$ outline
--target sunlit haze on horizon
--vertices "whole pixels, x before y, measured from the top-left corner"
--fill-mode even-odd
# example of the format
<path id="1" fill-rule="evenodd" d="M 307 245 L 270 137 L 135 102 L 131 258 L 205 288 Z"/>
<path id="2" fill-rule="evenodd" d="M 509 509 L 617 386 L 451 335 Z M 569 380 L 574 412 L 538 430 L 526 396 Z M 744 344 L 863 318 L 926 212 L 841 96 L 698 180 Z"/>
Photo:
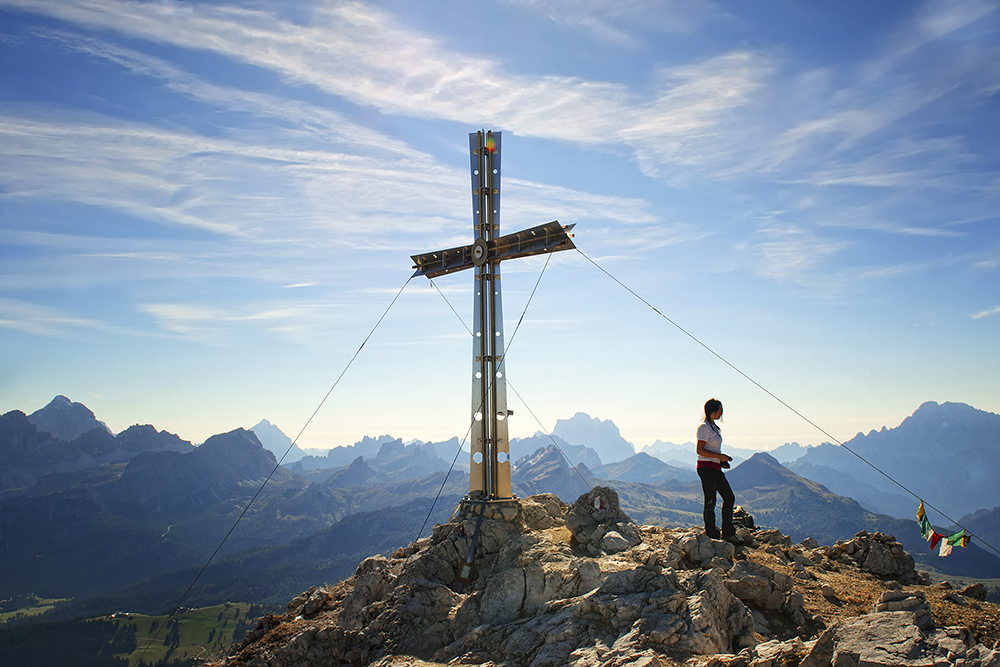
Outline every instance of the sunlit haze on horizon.
<path id="1" fill-rule="evenodd" d="M 468 270 L 436 279 L 414 278 L 410 255 L 472 243 L 468 134 L 482 128 L 503 132 L 501 234 L 555 220 L 574 226 L 575 250 L 502 263 L 511 437 L 527 437 L 579 412 L 615 423 L 630 443 L 691 442 L 707 398 L 723 400 L 725 442 L 755 450 L 830 440 L 786 404 L 839 440 L 900 422 L 926 401 L 953 401 L 1000 413 L 1000 38 L 997 2 L 788 3 L 525 0 L 413 2 L 0 0 L 0 412 L 38 410 L 59 393 L 86 405 L 115 432 L 145 422 L 194 442 L 266 419 L 294 438 L 365 342 L 298 442 L 302 448 L 326 449 L 382 434 L 433 442 L 467 434 L 471 409 L 473 275 Z"/>

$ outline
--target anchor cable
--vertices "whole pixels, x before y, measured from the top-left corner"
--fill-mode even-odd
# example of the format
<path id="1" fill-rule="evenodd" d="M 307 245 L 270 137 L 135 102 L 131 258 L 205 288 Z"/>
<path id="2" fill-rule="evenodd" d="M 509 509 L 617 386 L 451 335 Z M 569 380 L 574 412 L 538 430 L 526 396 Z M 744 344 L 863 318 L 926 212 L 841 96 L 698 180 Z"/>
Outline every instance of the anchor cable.
<path id="1" fill-rule="evenodd" d="M 274 467 L 261 484 L 256 492 L 246 505 L 222 540 L 194 578 L 168 616 L 168 622 L 180 609 L 182 604 L 198 581 L 205 572 L 268 483 L 301 437 L 370 339 L 414 276 L 412 274 L 399 290 L 340 374 L 301 428 L 296 437 L 277 461 Z M 166 627 L 165 622 L 145 647 L 139 657 L 140 662 L 148 649 L 158 637 L 162 629 Z"/>
<path id="2" fill-rule="evenodd" d="M 575 248 L 581 255 L 609 278 L 623 288 L 673 326 L 748 381 L 837 444 L 918 500 L 924 502 L 925 506 L 933 509 L 959 529 L 966 531 L 968 535 L 976 537 L 978 541 L 1000 555 L 1000 551 L 991 544 L 966 529 L 959 523 L 929 502 L 925 501 L 918 495 L 842 442 L 752 378 L 695 336 L 659 310 L 578 248 Z"/>

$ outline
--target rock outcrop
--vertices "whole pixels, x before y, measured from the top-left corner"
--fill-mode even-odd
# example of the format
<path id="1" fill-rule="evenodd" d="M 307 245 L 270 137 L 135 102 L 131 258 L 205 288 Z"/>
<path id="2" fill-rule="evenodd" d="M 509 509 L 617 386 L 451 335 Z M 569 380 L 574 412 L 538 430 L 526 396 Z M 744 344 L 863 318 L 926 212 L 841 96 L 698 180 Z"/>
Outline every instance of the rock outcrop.
<path id="1" fill-rule="evenodd" d="M 926 596 L 904 591 L 901 583 L 922 580 L 891 536 L 859 534 L 850 543 L 827 548 L 808 540 L 796 546 L 778 531 L 740 529 L 736 543 L 710 539 L 695 529 L 638 526 L 622 511 L 613 489 L 596 487 L 568 507 L 552 494 L 485 504 L 466 500 L 449 523 L 435 526 L 433 534 L 387 556 L 372 556 L 361 563 L 352 577 L 333 586 L 314 587 L 290 602 L 284 615 L 266 615 L 224 663 L 228 667 L 318 667 L 322 665 L 477 665 L 605 667 L 682 664 L 723 667 L 831 666 L 869 664 L 1000 666 L 1000 653 L 975 644 L 971 632 L 961 628 L 934 628 Z M 801 588 L 808 583 L 817 591 L 825 571 L 850 567 L 893 583 L 868 615 L 827 623 L 807 610 Z M 770 564 L 746 557 L 752 545 Z"/>
<path id="2" fill-rule="evenodd" d="M 840 541 L 823 551 L 828 560 L 848 565 L 856 565 L 877 575 L 892 576 L 904 583 L 921 583 L 921 578 L 914 569 L 914 558 L 903 550 L 902 545 L 897 542 L 894 536 L 879 532 L 870 535 L 867 531 L 860 531 L 852 540 L 845 542 Z"/>
<path id="3" fill-rule="evenodd" d="M 704 667 L 837 667 L 852 666 L 879 667 L 923 667 L 953 665 L 968 667 L 995 667 L 1000 664 L 1000 651 L 976 645 L 967 629 L 955 627 L 923 630 L 914 621 L 914 613 L 905 611 L 884 611 L 843 620 L 830 627 L 815 640 L 804 642 L 798 638 L 786 641 L 775 640 L 757 645 L 734 656 L 715 656 Z"/>

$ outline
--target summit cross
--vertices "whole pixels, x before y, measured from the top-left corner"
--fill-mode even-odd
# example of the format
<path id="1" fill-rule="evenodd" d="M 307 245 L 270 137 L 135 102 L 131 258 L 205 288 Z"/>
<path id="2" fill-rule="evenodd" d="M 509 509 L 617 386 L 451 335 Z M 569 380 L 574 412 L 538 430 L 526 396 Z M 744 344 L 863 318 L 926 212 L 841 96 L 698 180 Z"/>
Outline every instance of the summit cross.
<path id="1" fill-rule="evenodd" d="M 574 225 L 564 226 L 555 221 L 503 236 L 499 236 L 500 200 L 501 132 L 481 131 L 469 134 L 470 146 L 474 242 L 469 245 L 412 256 L 416 275 L 424 275 L 431 278 L 474 267 L 474 321 L 470 482 L 469 499 L 504 500 L 512 498 L 507 417 L 513 413 L 507 409 L 500 268 L 500 261 L 576 248 L 568 232 Z"/>

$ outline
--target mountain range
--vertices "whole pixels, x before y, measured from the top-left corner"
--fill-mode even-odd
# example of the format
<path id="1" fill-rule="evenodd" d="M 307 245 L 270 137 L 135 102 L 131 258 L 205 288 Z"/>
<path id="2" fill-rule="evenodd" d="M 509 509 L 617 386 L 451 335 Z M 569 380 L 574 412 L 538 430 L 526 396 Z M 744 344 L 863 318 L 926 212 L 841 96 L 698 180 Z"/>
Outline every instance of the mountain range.
<path id="1" fill-rule="evenodd" d="M 457 438 L 438 443 L 407 442 L 385 435 L 278 466 L 276 454 L 262 445 L 258 429 L 287 452 L 292 441 L 282 442 L 269 422 L 216 435 L 198 447 L 164 431 L 138 424 L 114 436 L 87 408 L 61 396 L 31 416 L 15 410 L 0 417 L 0 555 L 0 600 L 31 592 L 48 598 L 75 598 L 57 608 L 54 614 L 99 613 L 117 608 L 158 611 L 169 608 L 229 533 L 215 560 L 191 595 L 200 605 L 231 599 L 268 604 L 280 602 L 311 584 L 344 576 L 365 556 L 404 545 L 448 515 L 468 489 L 468 454 Z M 615 487 L 629 516 L 645 524 L 699 525 L 702 492 L 692 465 L 671 465 L 651 454 L 624 447 L 616 426 L 579 414 L 562 423 L 561 432 L 511 441 L 512 482 L 518 497 L 549 491 L 569 503 L 596 483 Z M 787 446 L 781 456 L 802 454 L 787 466 L 769 453 L 751 453 L 727 474 L 740 502 L 763 525 L 775 527 L 797 540 L 811 537 L 828 544 L 862 530 L 891 532 L 924 566 L 948 576 L 996 578 L 1000 561 L 974 543 L 944 559 L 930 552 L 915 521 L 892 518 L 796 471 L 799 462 L 853 475 L 828 447 Z M 949 450 L 959 459 L 969 452 L 964 441 L 996 442 L 995 415 L 954 404 L 925 404 L 900 427 L 908 437 L 895 437 L 889 428 L 850 441 L 861 450 L 904 446 L 911 457 L 930 461 L 946 480 L 950 462 L 927 453 L 943 430 L 965 438 Z M 997 544 L 1000 509 L 985 503 L 960 521 L 987 543 Z M 992 480 L 985 489 L 963 490 L 962 498 L 996 498 Z M 73 440 L 64 440 L 36 424 L 47 424 Z M 949 529 L 948 523 L 931 516 L 940 533 Z M 893 460 L 889 451 L 871 455 L 881 461 Z M 602 463 L 601 452 L 625 458 Z M 593 437 L 584 437 L 587 424 L 596 426 Z M 971 485 L 984 485 L 979 474 L 969 478 Z M 61 414 L 60 421 L 49 419 L 49 408 Z M 944 413 L 951 417 L 946 427 L 937 420 Z M 914 516 L 916 500 L 909 500 L 909 516 Z"/>
<path id="2" fill-rule="evenodd" d="M 1000 415 L 979 410 L 964 404 L 926 402 L 896 428 L 860 433 L 840 446 L 826 443 L 810 449 L 788 467 L 825 485 L 836 493 L 850 495 L 870 509 L 899 517 L 912 517 L 914 510 L 913 492 L 945 514 L 957 519 L 973 509 L 990 508 L 999 503 L 996 482 L 1000 477 L 1000 462 L 995 455 L 1000 448 Z M 891 481 L 882 471 L 891 473 Z"/>
<path id="3" fill-rule="evenodd" d="M 103 422 L 98 421 L 89 409 L 60 395 L 55 397 L 47 406 L 29 415 L 16 410 L 0 416 L 0 490 L 28 487 L 47 475 L 47 485 L 59 485 L 58 479 L 50 476 L 90 469 L 104 465 L 125 463 L 143 451 L 191 451 L 194 445 L 170 433 L 159 431 L 148 425 L 135 425 L 115 436 Z"/>

